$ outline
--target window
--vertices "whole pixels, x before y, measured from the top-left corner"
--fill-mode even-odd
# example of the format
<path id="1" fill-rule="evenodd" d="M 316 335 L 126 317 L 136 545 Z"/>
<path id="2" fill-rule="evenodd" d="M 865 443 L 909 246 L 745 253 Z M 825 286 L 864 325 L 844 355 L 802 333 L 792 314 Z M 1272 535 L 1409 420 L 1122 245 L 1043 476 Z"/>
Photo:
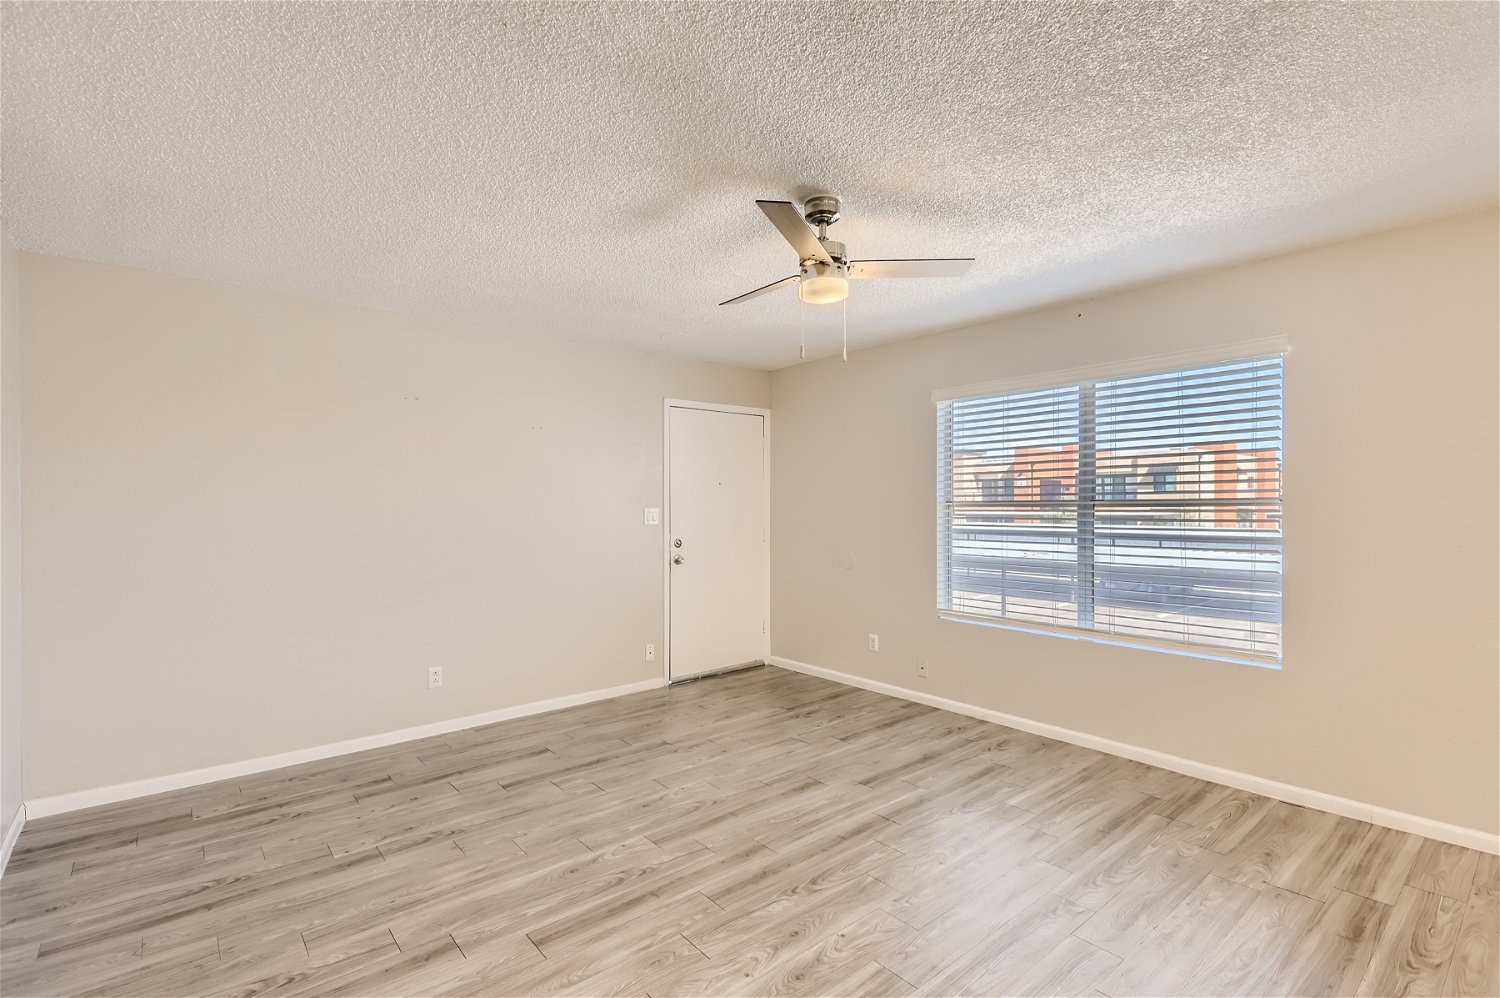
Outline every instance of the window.
<path id="1" fill-rule="evenodd" d="M 1014 498 L 1014 480 L 1009 478 L 997 477 L 980 478 L 981 501 L 987 503 L 1008 501 Z"/>
<path id="2" fill-rule="evenodd" d="M 1281 659 L 1282 567 L 1281 498 L 1283 355 L 1270 352 L 1180 369 L 1071 379 L 1062 384 L 938 395 L 938 609 L 947 616 L 1202 653 L 1272 665 Z M 1015 483 L 1004 497 L 990 483 L 999 478 Z"/>

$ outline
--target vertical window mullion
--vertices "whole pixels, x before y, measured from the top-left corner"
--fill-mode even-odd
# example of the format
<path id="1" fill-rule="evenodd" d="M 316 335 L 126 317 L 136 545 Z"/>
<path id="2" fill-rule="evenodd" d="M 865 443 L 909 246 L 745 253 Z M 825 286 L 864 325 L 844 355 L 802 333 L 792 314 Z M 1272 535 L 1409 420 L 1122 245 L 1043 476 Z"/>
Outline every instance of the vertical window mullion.
<path id="1" fill-rule="evenodd" d="M 1079 442 L 1077 475 L 1075 485 L 1076 514 L 1077 606 L 1077 623 L 1079 627 L 1092 629 L 1095 625 L 1095 551 L 1095 487 L 1097 466 L 1096 390 L 1093 382 L 1086 382 L 1079 387 Z"/>

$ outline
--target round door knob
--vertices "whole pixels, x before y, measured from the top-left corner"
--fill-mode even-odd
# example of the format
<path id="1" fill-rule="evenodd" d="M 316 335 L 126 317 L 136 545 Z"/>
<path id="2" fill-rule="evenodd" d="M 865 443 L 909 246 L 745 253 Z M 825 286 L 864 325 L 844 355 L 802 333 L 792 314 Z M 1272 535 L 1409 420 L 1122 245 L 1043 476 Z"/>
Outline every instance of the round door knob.
<path id="1" fill-rule="evenodd" d="M 673 556 L 672 563 L 675 565 L 680 565 L 684 563 L 684 556 L 678 555 Z"/>

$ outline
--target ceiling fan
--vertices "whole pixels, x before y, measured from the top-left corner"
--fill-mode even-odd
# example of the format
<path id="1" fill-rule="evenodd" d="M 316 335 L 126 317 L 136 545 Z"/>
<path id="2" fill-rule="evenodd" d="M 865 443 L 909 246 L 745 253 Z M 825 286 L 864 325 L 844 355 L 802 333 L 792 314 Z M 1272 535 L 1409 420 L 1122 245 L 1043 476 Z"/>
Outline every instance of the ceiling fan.
<path id="1" fill-rule="evenodd" d="M 724 305 L 741 303 L 790 284 L 797 284 L 801 302 L 815 305 L 834 304 L 847 300 L 849 280 L 880 278 L 937 277 L 961 276 L 971 267 L 974 258 L 849 260 L 845 244 L 827 237 L 827 228 L 840 218 L 841 203 L 838 197 L 824 194 L 809 198 L 800 212 L 793 202 L 757 199 L 756 203 L 798 254 L 800 272 L 720 303 Z"/>

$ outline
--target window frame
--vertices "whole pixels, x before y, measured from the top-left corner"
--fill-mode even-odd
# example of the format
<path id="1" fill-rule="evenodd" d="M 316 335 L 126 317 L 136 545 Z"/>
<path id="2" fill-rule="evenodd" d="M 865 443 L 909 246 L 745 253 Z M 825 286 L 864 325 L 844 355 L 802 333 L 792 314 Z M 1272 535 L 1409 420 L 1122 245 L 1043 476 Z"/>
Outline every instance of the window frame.
<path id="1" fill-rule="evenodd" d="M 946 454 L 937 442 L 944 436 L 951 440 L 951 425 L 945 429 L 941 424 L 942 403 L 987 396 L 1078 385 L 1084 386 L 1079 408 L 1092 407 L 1092 383 L 1180 370 L 1278 353 L 1283 357 L 1282 386 L 1283 418 L 1286 410 L 1286 393 L 1292 357 L 1291 345 L 1285 336 L 1275 336 L 1194 350 L 1146 356 L 1134 359 L 1050 371 L 936 390 L 931 395 L 935 417 L 935 510 L 937 531 L 934 536 L 937 592 L 944 592 L 944 578 L 951 578 L 951 544 L 946 551 L 938 539 L 948 512 L 944 498 L 943 474 L 951 474 L 951 447 Z M 1285 525 L 1287 436 L 1282 426 L 1280 484 L 1282 502 L 1278 512 L 1282 541 L 1282 630 L 1279 656 L 1259 655 L 1226 647 L 1099 631 L 1091 627 L 1031 622 L 952 610 L 939 604 L 936 608 L 938 619 L 1011 631 L 1052 636 L 1107 645 L 1160 652 L 1171 655 L 1281 670 L 1286 661 L 1285 600 L 1286 585 Z M 1080 563 L 1078 590 L 1079 618 L 1092 620 L 1093 586 Z M 1093 441 L 1080 434 L 1080 472 L 1093 455 Z M 1085 517 L 1092 518 L 1093 504 L 1079 504 L 1079 544 L 1084 543 Z"/>

